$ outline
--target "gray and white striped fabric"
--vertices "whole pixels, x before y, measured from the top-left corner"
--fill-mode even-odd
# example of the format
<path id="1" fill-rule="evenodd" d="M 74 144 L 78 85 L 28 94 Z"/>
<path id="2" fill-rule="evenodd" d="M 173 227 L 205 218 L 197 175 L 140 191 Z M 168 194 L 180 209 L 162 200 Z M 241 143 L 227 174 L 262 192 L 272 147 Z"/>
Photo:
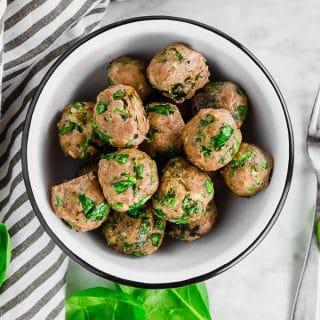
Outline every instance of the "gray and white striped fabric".
<path id="1" fill-rule="evenodd" d="M 27 319 L 64 319 L 65 275 L 68 261 L 65 256 L 46 234 L 35 216 L 27 196 L 22 176 L 20 147 L 24 120 L 32 97 L 40 81 L 50 66 L 63 52 L 80 38 L 86 34 L 97 28 L 105 13 L 109 0 L 55 0 L 0 0 L 0 26 L 1 30 L 0 49 L 0 55 L 1 67 L 0 72 L 2 100 L 1 105 L 0 132 L 0 219 L 8 227 L 12 242 L 12 258 L 7 278 L 0 290 L 0 320 Z"/>

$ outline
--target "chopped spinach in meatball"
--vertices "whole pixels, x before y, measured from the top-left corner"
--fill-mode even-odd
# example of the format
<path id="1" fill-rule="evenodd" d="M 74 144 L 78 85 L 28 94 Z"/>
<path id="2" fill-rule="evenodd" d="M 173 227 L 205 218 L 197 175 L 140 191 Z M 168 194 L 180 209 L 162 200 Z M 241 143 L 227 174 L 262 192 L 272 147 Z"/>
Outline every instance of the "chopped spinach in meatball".
<path id="1" fill-rule="evenodd" d="M 158 187 L 158 176 L 156 163 L 145 153 L 137 149 L 132 148 L 128 148 L 106 155 L 100 160 L 98 173 L 99 181 L 102 187 L 104 195 L 113 209 L 120 212 L 124 212 L 130 210 L 134 210 L 142 206 L 156 191 Z"/>
<path id="2" fill-rule="evenodd" d="M 236 122 L 238 128 L 240 128 L 243 122 L 246 117 L 248 109 L 248 99 L 246 93 L 238 86 L 230 82 L 209 82 L 206 86 L 195 95 L 192 100 L 192 107 L 195 114 L 201 109 L 214 108 L 222 108 L 227 110 L 231 113 L 233 117 Z"/>
<path id="3" fill-rule="evenodd" d="M 205 213 L 208 203 L 212 200 L 214 193 L 214 188 L 213 183 L 208 175 L 182 158 L 177 157 L 170 160 L 164 169 L 161 177 L 158 191 L 153 197 L 153 212 L 158 216 L 174 223 L 189 223 L 196 220 Z"/>
<path id="4" fill-rule="evenodd" d="M 186 155 L 190 162 L 191 162 L 200 168 L 207 171 L 215 171 L 226 165 L 231 161 L 233 156 L 238 150 L 242 139 L 242 135 L 229 111 L 222 109 L 201 109 L 185 126 L 182 135 L 182 139 Z"/>
<path id="5" fill-rule="evenodd" d="M 101 140 L 95 137 L 93 133 L 92 123 L 94 103 L 92 102 L 73 102 L 64 108 L 57 126 L 58 126 L 59 141 L 63 152 L 68 156 L 75 158 L 89 158 L 97 154 L 98 152 L 97 148 L 103 144 Z"/>
<path id="6" fill-rule="evenodd" d="M 154 215 L 153 214 L 149 205 L 143 205 L 134 215 L 129 212 L 123 213 L 112 212 L 109 217 L 103 228 L 103 232 L 108 245 L 118 252 L 136 256 L 143 256 L 151 254 L 159 248 L 162 242 L 164 236 L 164 232 L 166 224 L 165 220 L 159 218 Z"/>
<path id="7" fill-rule="evenodd" d="M 209 80 L 209 76 L 210 74 L 204 57 L 198 52 L 191 49 L 183 44 L 173 44 L 160 51 L 151 61 L 147 69 L 147 75 L 152 86 L 161 91 L 166 96 L 170 98 L 177 103 L 181 103 L 193 96 L 197 90 L 203 87 Z"/>
<path id="8" fill-rule="evenodd" d="M 146 62 L 130 57 L 124 56 L 116 59 L 111 62 L 108 69 L 108 79 L 109 85 L 114 85 L 121 84 L 130 86 L 136 89 L 139 95 L 143 100 L 149 95 L 151 91 L 151 87 L 146 78 Z"/>
<path id="9" fill-rule="evenodd" d="M 140 144 L 144 140 L 149 129 L 149 124 L 147 120 L 142 102 L 135 89 L 129 86 L 121 85 L 117 85 L 110 87 L 100 93 L 97 98 L 97 102 L 95 106 L 94 113 L 93 127 L 97 136 L 106 143 L 118 148 L 126 148 L 136 146 Z"/>
<path id="10" fill-rule="evenodd" d="M 212 228 L 215 223 L 217 216 L 217 210 L 214 201 L 211 201 L 206 209 L 206 213 L 199 217 L 198 219 L 187 224 L 182 224 L 168 223 L 168 235 L 179 240 L 183 240 L 189 242 L 197 240 L 201 237 L 210 232 Z"/>
<path id="11" fill-rule="evenodd" d="M 271 172 L 272 171 L 273 163 L 271 155 L 255 145 L 247 143 L 241 143 L 239 150 L 235 155 L 233 159 L 226 167 L 221 170 L 221 173 L 227 185 L 235 195 L 243 197 L 249 197 L 254 195 L 268 186 Z"/>
<path id="12" fill-rule="evenodd" d="M 150 155 L 154 156 L 158 153 L 161 154 L 165 154 L 174 155 L 180 152 L 181 148 L 181 136 L 184 125 L 184 122 L 182 118 L 179 110 L 174 104 L 161 102 L 149 103 L 145 108 L 147 112 L 147 116 L 150 124 L 150 128 L 147 135 L 146 150 Z"/>
<path id="13" fill-rule="evenodd" d="M 68 227 L 76 231 L 80 231 L 82 232 L 92 230 L 98 228 L 107 219 L 109 212 L 109 205 L 104 197 L 96 175 L 90 173 L 52 187 L 51 190 L 51 201 L 52 207 L 58 217 L 62 219 Z"/>

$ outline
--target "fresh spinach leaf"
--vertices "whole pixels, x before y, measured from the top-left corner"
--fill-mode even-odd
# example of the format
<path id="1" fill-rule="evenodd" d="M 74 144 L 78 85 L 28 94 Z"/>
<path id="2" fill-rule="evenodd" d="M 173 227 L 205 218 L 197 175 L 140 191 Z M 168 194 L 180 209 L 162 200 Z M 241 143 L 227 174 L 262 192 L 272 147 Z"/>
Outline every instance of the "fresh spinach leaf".
<path id="1" fill-rule="evenodd" d="M 130 287 L 118 284 L 115 285 L 117 289 L 135 298 L 145 306 L 146 314 L 146 319 L 151 320 L 167 319 L 182 320 L 210 320 L 211 318 L 209 310 L 209 305 L 208 296 L 205 284 L 201 283 L 188 286 L 171 289 L 149 290 Z"/>
<path id="2" fill-rule="evenodd" d="M 97 287 L 77 292 L 66 300 L 66 320 L 103 320 L 107 319 L 118 320 L 146 320 L 146 312 L 144 309 L 144 305 L 134 297 L 127 294 L 122 291 L 117 291 L 106 288 Z"/>
<path id="3" fill-rule="evenodd" d="M 10 237 L 7 229 L 5 225 L 1 223 L 0 224 L 0 288 L 5 280 L 9 265 L 11 257 L 11 246 Z"/>

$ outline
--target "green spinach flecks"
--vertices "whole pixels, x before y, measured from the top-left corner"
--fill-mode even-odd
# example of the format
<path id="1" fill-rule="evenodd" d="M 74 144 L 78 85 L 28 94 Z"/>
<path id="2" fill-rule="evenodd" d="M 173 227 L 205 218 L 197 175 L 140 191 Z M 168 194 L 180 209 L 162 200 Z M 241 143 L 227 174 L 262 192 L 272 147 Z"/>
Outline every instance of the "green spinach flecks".
<path id="1" fill-rule="evenodd" d="M 126 95 L 126 91 L 125 90 L 121 88 L 122 89 L 117 90 L 113 95 L 113 100 L 122 100 L 124 99 Z"/>
<path id="2" fill-rule="evenodd" d="M 104 102 L 99 102 L 96 106 L 96 112 L 99 114 L 101 114 L 105 112 L 107 108 L 107 104 Z"/>
<path id="3" fill-rule="evenodd" d="M 134 189 L 135 189 L 136 185 L 136 178 L 131 175 L 128 173 L 124 173 L 120 175 L 126 178 L 125 179 L 117 182 L 113 183 L 113 187 L 117 193 L 118 194 L 120 194 L 124 192 L 130 188 L 130 187 Z"/>
<path id="4" fill-rule="evenodd" d="M 176 109 L 173 105 L 169 104 L 158 104 L 156 105 L 147 105 L 145 108 L 146 111 L 148 112 L 152 112 L 156 113 L 160 115 L 168 116 L 176 111 Z"/>
<path id="5" fill-rule="evenodd" d="M 220 129 L 220 133 L 217 135 L 211 137 L 210 140 L 211 147 L 212 147 L 217 151 L 221 150 L 233 134 L 234 130 L 230 125 L 224 124 Z"/>
<path id="6" fill-rule="evenodd" d="M 208 193 L 213 193 L 214 189 L 214 185 L 210 178 L 206 180 L 205 183 L 205 187 Z"/>

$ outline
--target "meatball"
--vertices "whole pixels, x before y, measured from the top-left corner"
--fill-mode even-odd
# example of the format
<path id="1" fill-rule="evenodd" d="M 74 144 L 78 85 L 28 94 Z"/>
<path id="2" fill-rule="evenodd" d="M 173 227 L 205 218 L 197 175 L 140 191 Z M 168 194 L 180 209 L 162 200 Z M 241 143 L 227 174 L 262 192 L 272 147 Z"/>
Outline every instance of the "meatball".
<path id="1" fill-rule="evenodd" d="M 62 149 L 65 154 L 73 158 L 87 158 L 97 154 L 97 146 L 101 146 L 102 142 L 93 135 L 92 123 L 94 102 L 73 102 L 64 108 L 60 119 L 57 125 L 59 136 L 59 141 Z"/>
<path id="2" fill-rule="evenodd" d="M 157 103 L 151 103 L 145 107 L 150 125 L 149 131 L 147 135 L 148 140 L 147 144 L 149 152 L 152 156 L 155 156 L 157 152 L 160 153 L 176 154 L 180 150 L 182 142 L 181 141 L 181 136 L 184 125 L 184 122 L 180 113 L 179 109 L 174 105 L 170 103 L 165 103 L 159 102 Z"/>
<path id="3" fill-rule="evenodd" d="M 151 91 L 151 87 L 146 78 L 146 63 L 143 61 L 129 57 L 124 56 L 116 59 L 111 62 L 108 69 L 108 81 L 110 85 L 114 85 L 119 84 L 128 85 L 134 88 L 138 93 L 141 98 L 144 99 L 149 95 Z"/>
<path id="4" fill-rule="evenodd" d="M 194 113 L 196 113 L 200 110 L 205 108 L 222 108 L 227 110 L 231 113 L 233 117 L 236 122 L 238 128 L 240 128 L 243 122 L 246 117 L 248 108 L 248 100 L 247 96 L 243 90 L 238 86 L 230 82 L 209 82 L 206 86 L 193 97 L 192 102 L 192 108 Z"/>
<path id="5" fill-rule="evenodd" d="M 103 232 L 108 245 L 118 252 L 136 256 L 143 256 L 151 254 L 159 248 L 163 240 L 166 223 L 165 220 L 159 218 L 152 214 L 152 209 L 148 205 L 140 208 L 138 214 L 139 215 L 132 216 L 129 212 L 123 213 L 112 212 L 109 217 L 103 228 Z"/>
<path id="6" fill-rule="evenodd" d="M 197 90 L 203 87 L 209 80 L 210 73 L 204 57 L 199 53 L 182 44 L 174 44 L 167 47 L 157 54 L 151 61 L 147 68 L 147 76 L 152 86 L 161 91 L 166 96 L 170 98 L 177 103 L 181 103 L 193 96 Z"/>
<path id="7" fill-rule="evenodd" d="M 77 231 L 84 232 L 98 228 L 107 219 L 109 212 L 109 206 L 104 197 L 96 175 L 90 173 L 52 187 L 51 190 L 51 201 L 52 207 L 58 217 L 62 219 L 66 224 L 69 227 Z"/>
<path id="8" fill-rule="evenodd" d="M 160 182 L 159 188 L 153 199 L 153 212 L 159 217 L 175 223 L 189 223 L 198 219 L 206 212 L 207 205 L 213 198 L 214 191 L 213 182 L 207 174 L 180 157 L 177 157 L 170 160 L 164 170 Z"/>
<path id="9" fill-rule="evenodd" d="M 185 126 L 183 130 L 182 137 L 185 152 L 189 161 L 205 171 L 216 171 L 230 162 L 233 156 L 238 150 L 242 139 L 242 135 L 229 111 L 222 109 L 201 109 Z"/>
<path id="10" fill-rule="evenodd" d="M 100 93 L 97 98 L 97 102 L 94 111 L 94 117 L 93 126 L 97 135 L 106 143 L 111 144 L 112 146 L 121 148 L 128 147 L 137 146 L 144 140 L 149 129 L 149 124 L 146 118 L 144 108 L 141 100 L 134 88 L 122 85 L 116 85 L 111 87 L 110 87 Z"/>
<path id="11" fill-rule="evenodd" d="M 163 240 L 166 225 L 166 221 L 153 215 L 151 208 L 148 204 L 139 209 L 138 215 L 132 216 L 129 212 L 123 213 L 112 212 L 109 217 L 103 228 L 103 232 L 108 245 L 118 252 L 136 256 L 143 256 L 148 255 L 158 250 Z"/>
<path id="12" fill-rule="evenodd" d="M 249 197 L 254 195 L 268 186 L 269 180 L 273 165 L 273 161 L 271 155 L 255 145 L 247 143 L 242 143 L 238 151 L 231 162 L 226 167 L 221 170 L 221 173 L 227 185 L 235 195 L 242 197 Z"/>
<path id="13" fill-rule="evenodd" d="M 180 224 L 168 223 L 168 233 L 170 236 L 179 240 L 184 240 L 190 242 L 198 239 L 204 235 L 211 231 L 212 228 L 215 223 L 217 216 L 217 210 L 214 201 L 211 201 L 208 206 L 205 214 L 198 219 L 188 224 Z"/>
<path id="14" fill-rule="evenodd" d="M 113 209 L 120 212 L 124 212 L 130 210 L 134 210 L 138 207 L 143 205 L 156 191 L 159 183 L 156 163 L 145 152 L 132 148 L 123 149 L 111 154 L 105 155 L 105 159 L 101 159 L 99 163 L 98 178 L 103 190 L 104 195 Z"/>

